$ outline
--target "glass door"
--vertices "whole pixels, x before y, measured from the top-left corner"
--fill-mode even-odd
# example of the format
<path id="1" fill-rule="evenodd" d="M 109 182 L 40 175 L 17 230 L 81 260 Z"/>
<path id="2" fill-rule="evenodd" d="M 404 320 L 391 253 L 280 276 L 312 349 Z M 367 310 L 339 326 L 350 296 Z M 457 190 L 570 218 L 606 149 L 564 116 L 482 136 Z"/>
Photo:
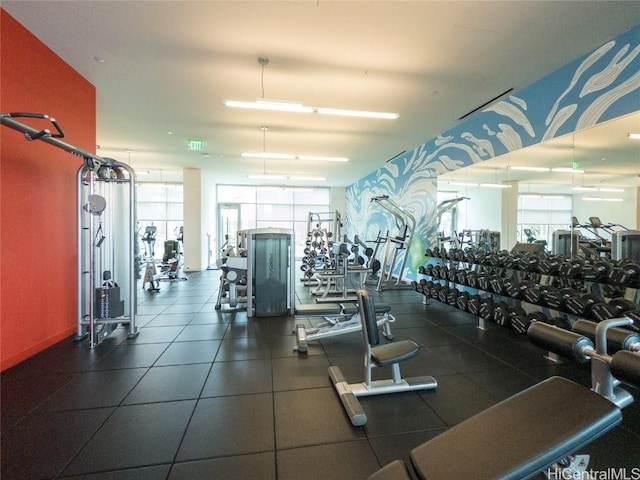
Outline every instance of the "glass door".
<path id="1" fill-rule="evenodd" d="M 217 243 L 220 247 L 219 253 L 226 250 L 230 247 L 236 247 L 236 243 L 237 233 L 240 228 L 241 223 L 241 205 L 237 203 L 224 203 L 222 204 L 218 204 L 218 222 L 217 220 L 218 230 Z"/>

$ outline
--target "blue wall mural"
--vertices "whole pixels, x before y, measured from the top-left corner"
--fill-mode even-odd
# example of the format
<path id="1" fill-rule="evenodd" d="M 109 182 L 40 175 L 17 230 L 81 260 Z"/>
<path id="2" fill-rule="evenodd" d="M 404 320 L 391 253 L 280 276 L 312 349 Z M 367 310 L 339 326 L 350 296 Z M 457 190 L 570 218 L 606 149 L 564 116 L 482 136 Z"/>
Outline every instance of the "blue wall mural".
<path id="1" fill-rule="evenodd" d="M 369 200 L 373 197 L 386 195 L 418 220 L 409 252 L 410 256 L 403 274 L 405 279 L 415 279 L 418 267 L 425 262 L 424 253 L 427 247 L 437 245 L 436 203 L 437 189 L 437 177 L 442 174 L 583 129 L 640 110 L 640 25 L 635 28 L 535 83 L 488 107 L 454 128 L 423 144 L 347 187 L 346 227 L 349 236 L 359 235 L 361 239 L 374 240 L 379 232 L 394 234 L 398 230 L 390 214 Z"/>

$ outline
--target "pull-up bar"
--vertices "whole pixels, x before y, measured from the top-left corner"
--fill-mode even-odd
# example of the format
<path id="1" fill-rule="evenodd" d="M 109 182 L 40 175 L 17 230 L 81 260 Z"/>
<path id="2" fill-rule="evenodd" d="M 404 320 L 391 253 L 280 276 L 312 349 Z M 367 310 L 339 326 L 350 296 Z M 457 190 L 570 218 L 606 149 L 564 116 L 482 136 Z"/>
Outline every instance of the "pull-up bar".
<path id="1" fill-rule="evenodd" d="M 12 113 L 0 113 L 0 123 L 24 134 L 25 138 L 29 141 L 40 140 L 82 158 L 88 169 L 98 173 L 101 167 L 106 166 L 112 166 L 117 163 L 115 160 L 103 158 L 69 144 L 61 140 L 65 136 L 64 132 L 55 119 L 44 114 L 21 112 L 14 112 Z M 49 129 L 38 130 L 15 119 L 17 118 L 28 118 L 49 120 L 55 131 L 54 133 Z"/>

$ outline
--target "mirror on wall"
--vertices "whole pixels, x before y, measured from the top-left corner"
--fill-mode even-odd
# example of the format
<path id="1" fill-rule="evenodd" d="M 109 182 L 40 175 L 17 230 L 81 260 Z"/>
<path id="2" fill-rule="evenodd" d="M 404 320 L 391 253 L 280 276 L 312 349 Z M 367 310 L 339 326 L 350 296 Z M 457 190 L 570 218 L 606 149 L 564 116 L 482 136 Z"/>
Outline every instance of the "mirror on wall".
<path id="1" fill-rule="evenodd" d="M 640 133 L 640 111 L 614 120 L 443 175 L 438 178 L 439 203 L 449 198 L 466 197 L 444 216 L 446 231 L 439 226 L 443 240 L 450 243 L 452 234 L 465 245 L 489 240 L 492 231 L 499 234 L 500 249 L 510 250 L 517 243 L 544 243 L 546 251 L 553 252 L 554 234 L 558 249 L 564 240 L 571 256 L 578 253 L 575 249 L 593 248 L 593 255 L 606 255 L 614 231 L 623 229 L 638 230 L 638 188 L 640 184 L 640 139 L 629 138 L 629 133 Z M 580 239 L 580 246 L 575 244 L 575 235 Z"/>

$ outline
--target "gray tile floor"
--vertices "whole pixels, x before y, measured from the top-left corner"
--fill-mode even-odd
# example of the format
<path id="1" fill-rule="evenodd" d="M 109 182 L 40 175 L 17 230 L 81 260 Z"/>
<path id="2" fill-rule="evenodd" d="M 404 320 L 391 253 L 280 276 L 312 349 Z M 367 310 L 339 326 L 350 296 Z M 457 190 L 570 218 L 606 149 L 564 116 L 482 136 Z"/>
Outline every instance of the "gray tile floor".
<path id="1" fill-rule="evenodd" d="M 589 384 L 587 366 L 548 364 L 541 351 L 515 332 L 492 324 L 487 332 L 476 329 L 477 318 L 436 301 L 424 306 L 420 295 L 410 290 L 390 290 L 374 294 L 378 302 L 390 303 L 396 322 L 391 326 L 395 339 L 412 339 L 422 347 L 420 356 L 402 365 L 404 375 L 434 375 L 439 382 L 436 390 L 361 398 L 369 420 L 365 427 L 352 427 L 328 378 L 327 367 L 338 364 L 350 383 L 362 380 L 362 337 L 357 332 L 312 344 L 307 355 L 293 352 L 295 323 L 312 319 L 285 317 L 248 319 L 244 310 L 214 310 L 219 284 L 219 271 L 192 273 L 186 282 L 162 283 L 160 293 L 139 292 L 139 337 L 127 339 L 123 328 L 96 349 L 69 339 L 2 373 L 1 407 L 2 421 L 2 479 L 178 480 L 219 479 L 363 479 L 394 458 L 408 459 L 409 450 L 453 425 L 548 376 L 559 374 Z M 639 402 L 624 410 L 624 424 L 584 449 L 592 455 L 592 468 L 632 468 L 640 465 Z M 309 290 L 301 285 L 297 287 L 298 303 L 313 302 Z M 387 373 L 378 368 L 377 376 Z"/>

